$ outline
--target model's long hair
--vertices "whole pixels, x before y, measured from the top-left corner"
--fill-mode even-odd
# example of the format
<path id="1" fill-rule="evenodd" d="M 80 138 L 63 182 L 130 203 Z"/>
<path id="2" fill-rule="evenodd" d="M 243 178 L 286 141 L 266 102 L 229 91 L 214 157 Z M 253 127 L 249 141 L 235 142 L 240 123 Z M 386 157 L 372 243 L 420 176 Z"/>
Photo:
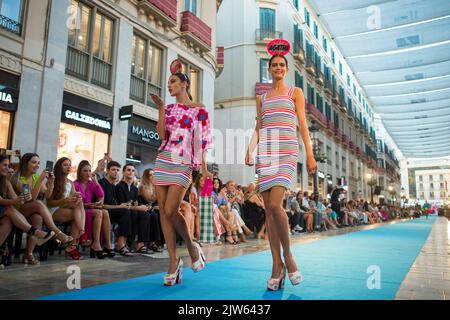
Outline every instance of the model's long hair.
<path id="1" fill-rule="evenodd" d="M 185 82 L 187 83 L 186 90 L 188 96 L 190 100 L 193 100 L 192 96 L 190 92 L 190 88 L 191 84 L 189 77 L 185 74 L 180 72 L 181 73 L 177 73 L 173 74 L 175 76 L 181 80 L 179 81 Z"/>
<path id="2" fill-rule="evenodd" d="M 62 163 L 65 161 L 70 161 L 70 159 L 66 157 L 61 157 L 63 158 L 58 159 L 54 166 L 53 172 L 54 172 L 55 179 L 53 192 L 52 197 L 53 200 L 60 200 L 63 196 L 65 189 L 65 181 L 66 177 L 64 173 L 63 174 Z"/>

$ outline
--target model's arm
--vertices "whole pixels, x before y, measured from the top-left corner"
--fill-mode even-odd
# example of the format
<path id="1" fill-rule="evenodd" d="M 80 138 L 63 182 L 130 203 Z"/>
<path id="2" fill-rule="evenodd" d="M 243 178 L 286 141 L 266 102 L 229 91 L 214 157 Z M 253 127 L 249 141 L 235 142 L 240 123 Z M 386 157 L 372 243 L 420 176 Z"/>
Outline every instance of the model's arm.
<path id="1" fill-rule="evenodd" d="M 300 129 L 301 136 L 306 149 L 307 159 L 307 165 L 308 173 L 313 174 L 317 169 L 317 164 L 314 158 L 309 132 L 308 125 L 306 120 L 305 105 L 305 99 L 302 90 L 299 88 L 295 88 L 294 97 L 296 108 Z"/>
<path id="2" fill-rule="evenodd" d="M 253 165 L 253 162 L 252 155 L 258 144 L 259 140 L 259 133 L 261 126 L 261 97 L 257 95 L 256 104 L 256 110 L 257 112 L 255 129 L 254 131 L 247 150 L 245 162 L 248 165 Z"/>

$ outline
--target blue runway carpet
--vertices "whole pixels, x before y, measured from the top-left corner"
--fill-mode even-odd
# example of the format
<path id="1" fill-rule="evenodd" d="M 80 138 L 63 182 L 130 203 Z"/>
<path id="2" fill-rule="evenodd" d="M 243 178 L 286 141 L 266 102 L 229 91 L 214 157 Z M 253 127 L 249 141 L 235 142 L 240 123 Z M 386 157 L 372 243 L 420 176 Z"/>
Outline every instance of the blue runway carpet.
<path id="1" fill-rule="evenodd" d="M 295 300 L 326 299 L 341 300 L 345 299 L 382 300 L 393 299 L 399 287 L 424 244 L 436 219 L 430 216 L 429 221 L 424 218 L 346 234 L 308 243 L 295 245 L 292 249 L 304 278 L 303 282 L 297 286 L 292 286 L 288 279 L 283 290 L 275 292 L 266 291 L 266 281 L 271 273 L 271 256 L 269 251 L 255 253 L 208 263 L 205 269 L 199 273 L 193 273 L 192 269 L 184 268 L 183 284 L 165 288 L 162 283 L 163 274 L 154 274 L 137 278 L 44 297 L 45 300 L 73 299 L 80 300 L 90 299 L 173 300 L 241 300 L 280 299 Z M 379 287 L 374 279 L 381 279 Z"/>

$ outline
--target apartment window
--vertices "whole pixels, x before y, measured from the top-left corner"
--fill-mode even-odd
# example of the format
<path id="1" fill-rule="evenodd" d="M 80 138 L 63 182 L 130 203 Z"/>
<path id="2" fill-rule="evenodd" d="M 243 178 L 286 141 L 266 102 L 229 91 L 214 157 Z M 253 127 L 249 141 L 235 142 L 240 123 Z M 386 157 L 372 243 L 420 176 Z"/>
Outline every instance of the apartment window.
<path id="1" fill-rule="evenodd" d="M 350 88 L 351 84 L 350 80 L 350 76 L 348 73 L 347 76 L 347 84 Z"/>
<path id="2" fill-rule="evenodd" d="M 323 108 L 323 99 L 317 92 L 316 97 L 316 106 L 319 111 L 323 114 L 324 113 Z"/>
<path id="3" fill-rule="evenodd" d="M 272 83 L 272 80 L 270 75 L 269 74 L 268 67 L 269 63 L 269 59 L 260 59 L 260 82 L 265 83 Z"/>
<path id="4" fill-rule="evenodd" d="M 339 156 L 339 152 L 336 151 L 335 154 L 336 170 L 337 168 L 339 171 L 339 160 L 340 160 Z"/>
<path id="5" fill-rule="evenodd" d="M 185 0 L 185 8 L 184 6 L 185 11 L 189 11 L 195 15 L 195 16 L 199 16 L 199 10 L 200 6 L 199 4 L 200 0 Z"/>
<path id="6" fill-rule="evenodd" d="M 298 10 L 299 8 L 299 0 L 293 0 L 293 4 L 296 9 Z"/>
<path id="7" fill-rule="evenodd" d="M 0 0 L 0 28 L 1 28 L 19 35 L 21 34 L 22 9 L 23 1 L 21 0 Z"/>
<path id="8" fill-rule="evenodd" d="M 435 198 L 434 193 L 435 192 L 430 192 L 430 199 L 433 200 Z"/>
<path id="9" fill-rule="evenodd" d="M 304 9 L 305 13 L 304 11 L 305 17 L 305 21 L 309 28 L 310 26 L 310 14 L 306 8 Z"/>
<path id="10" fill-rule="evenodd" d="M 327 48 L 327 39 L 324 37 L 326 36 L 322 36 L 323 47 L 326 53 L 328 51 Z"/>
<path id="11" fill-rule="evenodd" d="M 131 77 L 130 98 L 154 107 L 154 103 L 150 96 L 152 93 L 162 97 L 162 77 L 163 55 L 163 49 L 155 45 L 148 40 L 136 34 L 133 36 L 131 70 Z"/>
<path id="12" fill-rule="evenodd" d="M 432 181 L 433 180 L 433 176 L 431 175 L 429 175 L 429 181 Z"/>
<path id="13" fill-rule="evenodd" d="M 445 192 L 441 191 L 440 194 L 440 199 L 445 199 Z"/>
<path id="14" fill-rule="evenodd" d="M 342 170 L 345 174 L 346 172 L 346 157 L 342 156 Z"/>
<path id="15" fill-rule="evenodd" d="M 315 104 L 315 91 L 313 87 L 311 87 L 308 83 L 307 88 L 307 101 L 312 104 Z"/>
<path id="16" fill-rule="evenodd" d="M 355 177 L 354 164 L 352 161 L 350 164 L 350 169 L 351 169 L 350 173 L 352 177 Z"/>
<path id="17" fill-rule="evenodd" d="M 303 30 L 298 26 L 300 25 L 294 25 L 294 53 L 298 53 L 300 52 L 300 48 L 304 49 L 303 42 Z"/>
<path id="18" fill-rule="evenodd" d="M 335 64 L 335 54 L 333 49 L 331 49 L 331 59 L 333 64 Z"/>
<path id="19" fill-rule="evenodd" d="M 182 72 L 188 75 L 190 79 L 191 84 L 190 85 L 190 91 L 192 98 L 193 102 L 199 102 L 201 99 L 201 90 L 202 86 L 201 85 L 202 77 L 201 69 L 184 60 L 181 57 L 180 59 L 182 62 Z"/>
<path id="20" fill-rule="evenodd" d="M 341 76 L 343 76 L 343 69 L 342 64 L 343 63 L 339 62 L 339 71 Z"/>
<path id="21" fill-rule="evenodd" d="M 260 8 L 260 29 L 262 34 L 269 33 L 268 37 L 270 34 L 275 33 L 276 28 L 275 27 L 276 20 L 275 19 L 275 10 L 267 8 Z M 270 37 L 273 38 L 275 37 Z"/>
<path id="22" fill-rule="evenodd" d="M 420 184 L 419 186 L 419 190 L 424 190 L 423 184 Z"/>
<path id="23" fill-rule="evenodd" d="M 317 40 L 318 38 L 319 40 L 319 34 L 318 27 L 315 21 L 314 24 L 314 34 Z"/>
<path id="24" fill-rule="evenodd" d="M 423 180 L 423 176 L 419 176 L 419 181 L 422 182 Z"/>
<path id="25" fill-rule="evenodd" d="M 330 105 L 327 103 L 325 103 L 325 113 L 327 120 L 331 121 L 332 118 L 331 105 Z"/>
<path id="26" fill-rule="evenodd" d="M 338 112 L 334 111 L 333 110 L 334 118 L 334 123 L 335 127 L 339 128 L 339 116 Z"/>
<path id="27" fill-rule="evenodd" d="M 353 90 L 355 97 L 356 95 L 356 87 L 354 83 L 353 85 Z"/>
<path id="28" fill-rule="evenodd" d="M 425 196 L 424 198 L 424 192 L 420 192 L 420 200 L 424 200 Z"/>
<path id="29" fill-rule="evenodd" d="M 444 180 L 444 176 L 442 175 L 440 175 L 440 179 L 441 181 Z"/>
<path id="30" fill-rule="evenodd" d="M 444 183 L 440 183 L 440 188 L 443 189 L 444 187 Z"/>
<path id="31" fill-rule="evenodd" d="M 434 189 L 434 183 L 430 183 L 430 189 Z"/>
<path id="32" fill-rule="evenodd" d="M 300 73 L 296 71 L 295 74 L 295 86 L 302 89 L 302 91 L 304 90 L 303 85 L 303 77 Z"/>
<path id="33" fill-rule="evenodd" d="M 74 21 L 69 29 L 67 58 L 66 65 L 66 73 L 73 76 L 107 89 L 111 88 L 112 67 L 113 61 L 112 62 L 114 24 L 113 20 L 100 12 L 94 7 L 90 7 L 76 0 L 72 0 L 71 5 L 71 10 Z"/>

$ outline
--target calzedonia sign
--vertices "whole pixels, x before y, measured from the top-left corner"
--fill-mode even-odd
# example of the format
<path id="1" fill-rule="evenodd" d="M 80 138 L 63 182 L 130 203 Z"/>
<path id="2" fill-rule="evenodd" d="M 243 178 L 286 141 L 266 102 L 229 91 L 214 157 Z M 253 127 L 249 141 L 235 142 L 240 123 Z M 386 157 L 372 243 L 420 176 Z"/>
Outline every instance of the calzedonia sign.
<path id="1" fill-rule="evenodd" d="M 75 108 L 64 105 L 62 111 L 61 120 L 66 123 L 73 124 L 92 130 L 104 132 L 110 134 L 112 131 L 112 121 L 105 117 L 88 112 Z"/>

